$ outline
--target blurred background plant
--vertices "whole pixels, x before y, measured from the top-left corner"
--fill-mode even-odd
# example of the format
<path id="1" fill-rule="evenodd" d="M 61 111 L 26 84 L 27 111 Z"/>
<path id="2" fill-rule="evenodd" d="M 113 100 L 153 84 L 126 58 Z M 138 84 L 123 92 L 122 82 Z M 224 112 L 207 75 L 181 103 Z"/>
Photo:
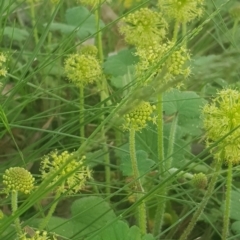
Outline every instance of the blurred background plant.
<path id="1" fill-rule="evenodd" d="M 35 186 L 30 194 L 19 193 L 17 208 L 11 209 L 11 199 L 6 194 L 4 182 L 2 180 L 0 234 L 2 239 L 52 239 L 112 239 L 162 239 L 178 239 L 186 228 L 208 188 L 208 182 L 214 174 L 212 158 L 220 141 L 224 146 L 224 136 L 220 135 L 212 145 L 205 145 L 207 128 L 203 130 L 203 119 L 202 110 L 205 104 L 210 103 L 223 88 L 239 90 L 239 45 L 240 39 L 239 16 L 239 4 L 238 0 L 189 1 L 126 0 L 108 1 L 89 1 L 5 0 L 0 3 L 1 42 L 0 67 L 0 148 L 1 174 L 12 167 L 19 167 L 31 172 L 35 179 Z M 222 239 L 222 231 L 227 167 L 223 165 L 206 207 L 190 234 L 188 239 Z M 157 106 L 156 123 L 149 121 L 144 128 L 134 134 L 135 154 L 139 175 L 133 175 L 128 132 L 123 127 L 124 117 L 131 113 L 143 100 Z M 229 239 L 238 239 L 240 235 L 239 198 L 239 166 L 232 165 L 231 195 L 227 197 L 231 205 L 229 216 Z M 59 155 L 70 152 L 62 166 L 55 165 L 56 172 L 42 178 L 40 168 L 41 159 L 58 148 Z M 84 95 L 82 91 L 83 85 L 76 87 L 75 80 L 87 81 L 86 75 L 76 76 L 73 81 L 66 70 L 77 66 L 86 71 L 91 78 L 91 84 L 84 84 Z M 88 170 L 86 182 L 80 189 L 75 186 L 64 184 L 70 176 L 79 173 L 78 178 L 84 177 L 85 172 L 79 171 L 81 167 Z M 139 228 L 136 213 L 144 202 L 146 216 L 146 232 Z M 159 204 L 165 206 L 158 226 L 155 214 Z M 79 160 L 74 169 L 68 169 L 69 163 Z M 55 192 L 61 186 L 64 190 L 60 195 Z M 94 60 L 90 52 L 85 49 L 94 49 Z M 95 64 L 90 70 L 87 61 Z M 66 60 L 76 55 L 74 62 Z M 141 192 L 136 186 L 141 180 Z M 170 10 L 171 6 L 178 6 L 177 10 Z M 58 173 L 65 173 L 57 180 Z M 170 69 L 174 62 L 178 67 Z M 162 153 L 158 150 L 160 140 Z M 72 189 L 79 189 L 73 195 Z M 47 217 L 47 223 L 41 224 Z M 16 225 L 19 231 L 17 236 Z"/>

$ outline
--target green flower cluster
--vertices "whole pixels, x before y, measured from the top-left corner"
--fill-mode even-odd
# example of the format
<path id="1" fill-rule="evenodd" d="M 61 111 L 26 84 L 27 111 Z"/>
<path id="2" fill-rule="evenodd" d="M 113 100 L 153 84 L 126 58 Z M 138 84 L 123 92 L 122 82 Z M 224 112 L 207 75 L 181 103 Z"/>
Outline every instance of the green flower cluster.
<path id="1" fill-rule="evenodd" d="M 13 191 L 20 192 L 27 194 L 28 194 L 33 190 L 34 186 L 34 178 L 31 174 L 30 172 L 23 168 L 19 167 L 12 167 L 8 169 L 7 169 L 3 175 L 3 183 L 5 186 L 6 187 L 5 191 L 8 193 Z"/>
<path id="2" fill-rule="evenodd" d="M 128 130 L 130 129 L 134 129 L 135 131 L 139 131 L 144 128 L 146 127 L 148 121 L 155 121 L 155 119 L 152 115 L 154 110 L 156 109 L 155 105 L 150 105 L 150 103 L 148 102 L 142 102 L 129 113 L 124 115 L 125 125 L 124 123 L 123 128 Z"/>
<path id="3" fill-rule="evenodd" d="M 167 24 L 166 22 L 160 13 L 153 11 L 147 8 L 142 8 L 132 13 L 131 13 L 122 19 L 123 22 L 120 28 L 120 33 L 124 34 L 126 42 L 133 45 L 138 46 L 147 46 L 152 45 L 152 43 L 157 41 L 158 42 L 162 40 L 165 36 L 166 34 Z"/>
<path id="4" fill-rule="evenodd" d="M 240 20 L 240 3 L 236 3 L 229 11 L 229 12 L 233 19 Z"/>
<path id="5" fill-rule="evenodd" d="M 194 174 L 191 181 L 192 181 L 193 186 L 197 188 L 198 189 L 204 189 L 206 188 L 208 184 L 208 180 L 207 176 L 203 173 L 196 173 L 198 174 Z"/>
<path id="6" fill-rule="evenodd" d="M 73 194 L 77 192 L 82 189 L 85 185 L 87 179 L 91 177 L 91 172 L 87 166 L 85 165 L 85 161 L 86 157 L 70 159 L 73 158 L 73 153 L 69 153 L 68 151 L 65 151 L 60 154 L 56 151 L 54 151 L 42 158 L 40 170 L 42 174 L 42 178 L 45 179 L 50 177 L 55 174 L 57 175 L 52 179 L 52 184 L 53 184 L 61 179 L 63 183 L 56 189 L 64 194 L 67 190 L 68 194 Z"/>
<path id="7" fill-rule="evenodd" d="M 4 65 L 5 64 L 7 59 L 6 60 L 6 56 L 2 53 L 0 53 L 0 76 L 4 76 L 5 77 L 7 73 L 7 71 Z"/>
<path id="8" fill-rule="evenodd" d="M 207 139 L 207 145 L 209 146 L 211 143 L 216 142 L 221 139 L 222 140 L 217 143 L 217 147 L 212 151 L 216 160 L 222 161 L 223 160 L 227 163 L 238 164 L 240 161 L 240 123 L 240 92 L 236 90 L 230 89 L 224 89 L 218 93 L 217 97 L 213 101 L 213 102 L 204 106 L 203 111 L 204 128 L 206 129 Z"/>
<path id="9" fill-rule="evenodd" d="M 191 71 L 189 66 L 187 66 L 187 63 L 190 59 L 190 55 L 186 48 L 182 47 L 176 50 L 172 50 L 174 44 L 170 42 L 162 44 L 157 44 L 155 41 L 154 44 L 150 46 L 143 48 L 137 48 L 136 56 L 139 56 L 140 61 L 136 66 L 136 72 L 138 76 L 143 76 L 146 71 L 151 70 L 153 76 L 162 71 L 162 69 L 164 66 L 167 70 L 163 83 L 165 83 L 171 80 L 176 76 L 182 75 L 185 78 L 189 76 Z"/>
<path id="10" fill-rule="evenodd" d="M 172 20 L 176 20 L 178 22 L 184 23 L 189 22 L 196 18 L 201 16 L 203 12 L 203 8 L 204 0 L 159 0 L 159 1 L 158 5 L 161 10 L 168 18 Z"/>
<path id="11" fill-rule="evenodd" d="M 66 59 L 65 64 L 65 72 L 68 79 L 73 82 L 76 86 L 81 87 L 83 87 L 88 84 L 97 81 L 101 78 L 102 74 L 102 70 L 99 62 L 96 57 L 96 56 L 89 54 L 91 55 L 85 54 L 72 54 Z"/>
<path id="12" fill-rule="evenodd" d="M 87 5 L 91 7 L 94 7 L 105 2 L 111 3 L 110 2 L 112 1 L 110 0 L 79 0 L 79 2 L 85 5 Z"/>
<path id="13" fill-rule="evenodd" d="M 23 236 L 20 237 L 20 240 L 56 240 L 58 239 L 54 236 L 50 237 L 46 231 L 40 232 L 41 231 L 36 231 L 33 237 L 29 237 Z"/>

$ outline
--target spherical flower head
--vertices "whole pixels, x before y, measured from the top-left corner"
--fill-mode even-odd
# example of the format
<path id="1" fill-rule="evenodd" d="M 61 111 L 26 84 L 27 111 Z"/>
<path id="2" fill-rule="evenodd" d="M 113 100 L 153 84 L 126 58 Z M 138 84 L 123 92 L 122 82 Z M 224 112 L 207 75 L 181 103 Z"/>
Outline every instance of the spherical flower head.
<path id="1" fill-rule="evenodd" d="M 126 42 L 133 45 L 138 46 L 147 46 L 151 45 L 155 41 L 160 41 L 164 38 L 166 34 L 167 24 L 166 22 L 160 13 L 153 11 L 147 8 L 142 8 L 132 13 L 131 13 L 122 19 L 122 24 L 120 28 L 120 33 L 124 34 Z"/>
<path id="2" fill-rule="evenodd" d="M 0 76 L 1 76 L 5 77 L 7 73 L 7 71 L 5 65 L 5 64 L 7 60 L 6 56 L 2 53 L 0 53 Z"/>
<path id="3" fill-rule="evenodd" d="M 196 173 L 198 174 L 194 174 L 191 180 L 194 187 L 196 187 L 198 189 L 204 189 L 206 188 L 208 184 L 208 180 L 207 176 L 203 173 Z"/>
<path id="4" fill-rule="evenodd" d="M 128 9 L 135 5 L 135 4 L 140 2 L 142 0 L 124 0 L 123 5 L 125 9 Z M 121 0 L 120 2 L 122 2 Z"/>
<path id="5" fill-rule="evenodd" d="M 169 19 L 174 20 L 178 22 L 184 23 L 189 22 L 202 15 L 203 11 L 203 8 L 204 0 L 159 0 L 158 4 L 160 9 Z"/>
<path id="6" fill-rule="evenodd" d="M 52 185 L 53 184 L 61 179 L 63 180 L 62 184 L 58 187 L 57 191 L 59 191 L 63 193 L 67 191 L 67 194 L 72 194 L 76 193 L 84 187 L 87 179 L 91 177 L 91 172 L 87 166 L 86 167 L 85 161 L 86 157 L 85 156 L 72 159 L 69 157 L 73 157 L 73 153 L 69 153 L 67 150 L 59 154 L 57 151 L 54 151 L 42 158 L 40 170 L 42 174 L 42 178 L 45 179 L 52 176 L 53 174 L 57 174 L 52 181 Z"/>
<path id="7" fill-rule="evenodd" d="M 68 79 L 73 82 L 76 86 L 81 87 L 83 87 L 88 84 L 97 81 L 101 78 L 102 72 L 102 70 L 99 61 L 94 56 L 82 54 L 72 54 L 66 59 L 65 64 L 65 72 Z"/>
<path id="8" fill-rule="evenodd" d="M 143 76 L 145 72 L 151 70 L 153 76 L 161 72 L 164 66 L 166 69 L 166 74 L 162 80 L 162 84 L 165 84 L 171 80 L 172 80 L 177 76 L 183 76 L 183 78 L 187 78 L 190 74 L 190 68 L 187 63 L 190 61 L 190 55 L 187 49 L 183 47 L 181 47 L 175 50 L 172 50 L 174 43 L 170 42 L 162 44 L 158 44 L 156 41 L 153 45 L 143 48 L 137 48 L 136 54 L 139 58 L 139 62 L 136 66 L 136 72 L 138 77 Z"/>
<path id="9" fill-rule="evenodd" d="M 35 180 L 31 173 L 25 169 L 20 167 L 12 167 L 8 169 L 7 169 L 3 175 L 3 184 L 4 184 L 6 188 L 6 192 L 8 193 L 12 191 L 15 191 L 20 192 L 26 194 L 28 194 L 33 190 L 34 186 L 34 180 Z"/>
<path id="10" fill-rule="evenodd" d="M 51 3 L 54 4 L 58 4 L 60 0 L 51 0 Z"/>
<path id="11" fill-rule="evenodd" d="M 229 12 L 233 19 L 238 20 L 240 19 L 240 3 L 236 3 L 229 11 Z"/>
<path id="12" fill-rule="evenodd" d="M 80 53 L 87 56 L 91 56 L 96 58 L 98 53 L 98 50 L 96 46 L 92 45 L 85 45 L 85 46 L 81 48 Z"/>
<path id="13" fill-rule="evenodd" d="M 147 126 L 147 122 L 150 121 L 154 122 L 155 120 L 154 116 L 151 115 L 153 115 L 153 111 L 156 109 L 155 105 L 150 105 L 150 103 L 148 102 L 142 102 L 129 113 L 124 115 L 125 125 L 124 123 L 123 128 L 129 130 L 129 129 L 133 129 L 136 131 L 140 131 Z"/>
<path id="14" fill-rule="evenodd" d="M 208 147 L 211 143 L 218 141 L 220 139 L 222 140 L 218 143 L 216 149 L 212 150 L 214 155 L 215 159 L 220 161 L 225 160 L 226 163 L 238 164 L 240 161 L 240 128 L 237 128 L 240 124 L 240 92 L 236 90 L 230 89 L 225 89 L 220 91 L 215 99 L 213 99 L 213 102 L 208 104 L 204 106 L 203 111 L 203 117 L 204 127 L 206 131 L 207 137 L 207 143 Z M 234 130 L 236 128 L 238 129 Z"/>
<path id="15" fill-rule="evenodd" d="M 79 0 L 77 1 L 83 4 L 91 7 L 94 7 L 99 6 L 97 5 L 107 2 L 105 3 L 109 3 L 112 1 L 110 0 Z"/>

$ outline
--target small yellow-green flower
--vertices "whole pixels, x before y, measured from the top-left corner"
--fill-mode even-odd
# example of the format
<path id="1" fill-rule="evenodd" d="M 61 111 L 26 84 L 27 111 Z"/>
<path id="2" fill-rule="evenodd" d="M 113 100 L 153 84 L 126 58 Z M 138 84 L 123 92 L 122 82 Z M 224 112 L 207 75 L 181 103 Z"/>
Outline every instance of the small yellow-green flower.
<path id="1" fill-rule="evenodd" d="M 165 37 L 166 33 L 167 24 L 166 22 L 160 13 L 153 11 L 147 8 L 142 8 L 132 13 L 131 13 L 122 19 L 123 24 L 121 25 L 120 30 L 121 33 L 124 34 L 126 42 L 133 45 L 140 46 L 150 46 L 155 41 L 159 42 Z"/>
<path id="2" fill-rule="evenodd" d="M 240 20 L 240 3 L 236 3 L 229 11 L 229 12 L 233 19 Z"/>
<path id="3" fill-rule="evenodd" d="M 5 77 L 7 73 L 6 67 L 4 66 L 7 60 L 5 55 L 2 53 L 0 53 L 0 76 L 4 76 Z"/>
<path id="4" fill-rule="evenodd" d="M 125 125 L 124 123 L 123 128 L 128 130 L 131 129 L 136 130 L 134 131 L 139 131 L 147 126 L 147 122 L 150 121 L 155 121 L 155 119 L 153 115 L 153 111 L 156 109 L 155 105 L 150 105 L 150 103 L 148 102 L 142 102 L 129 113 L 124 115 Z"/>
<path id="5" fill-rule="evenodd" d="M 96 46 L 92 45 L 86 45 L 82 47 L 80 51 L 80 53 L 84 55 L 89 56 L 89 55 L 96 58 L 98 53 L 98 50 Z"/>
<path id="6" fill-rule="evenodd" d="M 78 2 L 83 3 L 81 4 L 87 5 L 91 7 L 94 7 L 105 2 L 111 3 L 110 2 L 112 1 L 110 0 L 78 0 Z"/>
<path id="7" fill-rule="evenodd" d="M 8 193 L 12 191 L 16 191 L 28 194 L 33 190 L 34 186 L 34 178 L 31 174 L 30 172 L 23 168 L 19 167 L 12 167 L 8 169 L 7 169 L 3 175 L 3 185 L 4 183 L 6 192 Z"/>
<path id="8" fill-rule="evenodd" d="M 191 181 L 192 181 L 193 186 L 197 188 L 198 189 L 204 189 L 206 188 L 208 184 L 208 180 L 207 176 L 203 173 L 196 173 L 198 174 L 194 174 Z"/>
<path id="9" fill-rule="evenodd" d="M 160 9 L 169 19 L 174 20 L 178 22 L 184 23 L 189 22 L 202 15 L 203 11 L 204 0 L 159 0 L 158 4 Z"/>
<path id="10" fill-rule="evenodd" d="M 163 70 L 164 66 L 166 70 L 166 74 L 162 80 L 162 84 L 166 83 L 169 81 L 175 79 L 173 78 L 180 75 L 184 77 L 182 78 L 187 78 L 190 74 L 190 67 L 187 65 L 190 59 L 190 55 L 187 49 L 183 47 L 181 47 L 175 50 L 172 50 L 174 43 L 170 42 L 162 44 L 157 44 L 159 43 L 155 42 L 153 44 L 147 47 L 143 48 L 141 47 L 137 48 L 136 55 L 139 56 L 139 62 L 136 66 L 136 70 L 137 76 L 143 76 L 145 72 L 151 70 L 152 75 L 154 76 Z"/>
<path id="11" fill-rule="evenodd" d="M 212 143 L 216 142 L 222 138 L 222 140 L 217 143 L 217 147 L 212 151 L 214 155 L 215 159 L 228 163 L 237 164 L 240 162 L 240 128 L 238 128 L 240 124 L 240 92 L 236 90 L 230 89 L 224 89 L 218 93 L 217 97 L 210 103 L 204 106 L 203 111 L 203 115 L 204 127 L 206 131 L 207 137 L 207 144 L 208 146 Z"/>
<path id="12" fill-rule="evenodd" d="M 34 235 L 31 237 L 27 237 L 25 233 L 23 237 L 22 235 L 20 238 L 20 240 L 56 240 L 58 239 L 54 236 L 49 236 L 49 235 L 46 231 L 40 232 L 41 231 L 36 231 Z"/>
<path id="13" fill-rule="evenodd" d="M 73 153 L 69 153 L 67 150 L 59 154 L 57 151 L 54 151 L 42 158 L 40 170 L 42 174 L 43 179 L 51 178 L 52 175 L 57 174 L 52 180 L 52 184 L 62 179 L 62 184 L 58 187 L 57 191 L 63 192 L 68 192 L 68 194 L 75 193 L 84 188 L 87 179 L 91 177 L 91 172 L 86 165 L 85 161 L 86 157 L 84 156 L 80 158 L 80 157 L 73 158 Z"/>
<path id="14" fill-rule="evenodd" d="M 141 2 L 141 0 L 123 0 L 125 1 L 119 0 L 120 3 L 124 2 L 123 3 L 124 8 L 129 9 L 130 8 L 137 3 Z"/>
<path id="15" fill-rule="evenodd" d="M 88 84 L 97 81 L 101 78 L 102 74 L 102 70 L 99 62 L 95 56 L 82 54 L 72 54 L 66 59 L 64 69 L 65 67 L 65 71 L 67 78 L 77 86 L 79 87 L 83 87 Z"/>

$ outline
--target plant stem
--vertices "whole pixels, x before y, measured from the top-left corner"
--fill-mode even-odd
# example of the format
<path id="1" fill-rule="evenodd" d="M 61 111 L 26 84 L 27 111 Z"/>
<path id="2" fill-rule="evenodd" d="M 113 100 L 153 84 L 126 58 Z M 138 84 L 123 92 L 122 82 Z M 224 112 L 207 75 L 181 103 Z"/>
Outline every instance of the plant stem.
<path id="1" fill-rule="evenodd" d="M 167 195 L 168 193 L 167 188 L 170 184 L 171 183 L 167 182 L 161 187 L 161 189 L 158 194 L 159 194 L 158 205 L 155 217 L 155 221 L 153 233 L 155 237 L 158 236 L 161 231 L 162 226 L 163 222 L 164 213 L 165 213 Z M 168 149 L 166 161 L 165 166 L 166 171 L 167 171 L 171 168 L 172 162 L 172 156 L 174 147 L 175 137 L 178 119 L 178 115 L 176 114 L 172 122 L 169 139 L 168 145 Z"/>
<path id="2" fill-rule="evenodd" d="M 178 114 L 176 113 L 173 119 L 171 126 L 169 138 L 168 144 L 168 148 L 166 162 L 165 167 L 167 172 L 172 166 L 172 162 L 173 156 L 172 158 L 174 147 L 175 139 L 177 126 L 178 120 Z"/>
<path id="3" fill-rule="evenodd" d="M 224 216 L 223 221 L 223 225 L 222 238 L 223 240 L 227 239 L 229 231 L 229 220 L 230 214 L 231 200 L 231 196 L 232 178 L 232 163 L 229 163 L 228 166 L 227 184 L 226 187 L 225 208 L 223 216 Z"/>
<path id="4" fill-rule="evenodd" d="M 234 24 L 232 30 L 232 35 L 234 39 L 235 35 L 239 21 L 237 18 L 235 21 L 234 19 Z"/>
<path id="5" fill-rule="evenodd" d="M 173 36 L 172 41 L 175 42 L 177 41 L 177 39 L 179 28 L 179 21 L 176 21 L 174 25 Z"/>
<path id="6" fill-rule="evenodd" d="M 30 0 L 30 10 L 31 14 L 32 26 L 34 27 L 33 32 L 34 36 L 35 44 L 38 44 L 39 40 L 38 34 L 36 26 L 36 19 L 35 12 L 34 1 L 32 0 Z"/>
<path id="7" fill-rule="evenodd" d="M 80 143 L 83 143 L 85 139 L 85 134 L 84 117 L 84 90 L 83 85 L 81 88 L 80 86 L 79 99 L 79 104 L 80 112 L 79 110 L 80 116 L 79 116 L 80 132 Z"/>
<path id="8" fill-rule="evenodd" d="M 106 190 L 106 194 L 110 196 L 111 191 L 110 187 L 111 183 L 111 176 L 110 159 L 108 151 L 108 148 L 105 133 L 105 127 L 103 126 L 101 130 L 101 135 L 104 140 L 103 149 L 104 153 L 105 167 L 105 174 Z M 101 5 L 100 3 L 98 7 L 95 11 L 95 15 L 96 29 L 97 32 L 96 37 L 96 43 L 98 50 L 98 54 L 99 60 L 102 64 L 104 59 L 103 53 L 102 40 L 102 33 L 100 30 L 100 9 Z M 100 89 L 100 93 L 101 103 L 109 97 L 107 86 L 107 82 L 104 76 L 103 75 L 100 85 L 98 82 L 99 91 Z M 102 115 L 102 119 L 104 119 L 104 115 Z M 105 107 L 102 104 L 101 107 Z"/>
<path id="9" fill-rule="evenodd" d="M 218 178 L 219 172 L 221 168 L 222 162 L 218 160 L 216 163 L 215 169 L 211 180 L 209 184 L 208 188 L 202 200 L 199 204 L 197 209 L 192 218 L 189 224 L 182 235 L 181 236 L 179 240 L 186 240 L 189 234 L 190 234 L 199 218 L 208 202 L 211 196 Z"/>
<path id="10" fill-rule="evenodd" d="M 186 49 L 187 47 L 187 26 L 186 22 L 183 22 L 182 25 L 182 35 L 184 38 L 184 43 L 183 45 Z"/>
<path id="11" fill-rule="evenodd" d="M 163 133 L 163 103 L 162 105 L 163 98 L 162 94 L 159 94 L 158 97 L 158 101 L 156 105 L 157 117 L 157 124 L 158 142 L 158 147 L 159 171 L 160 176 L 163 177 L 165 171 L 164 156 L 164 150 Z"/>
<path id="12" fill-rule="evenodd" d="M 39 231 L 40 231 L 44 230 L 47 225 L 48 225 L 49 221 L 53 214 L 55 210 L 59 200 L 59 198 L 61 195 L 61 191 L 58 191 L 55 196 L 54 201 L 48 212 L 48 214 L 46 216 L 39 225 L 39 229 L 38 227 Z"/>
<path id="13" fill-rule="evenodd" d="M 157 117 L 157 124 L 158 142 L 158 146 L 159 172 L 160 178 L 163 178 L 165 171 L 164 154 L 164 150 L 163 131 L 163 123 L 164 125 L 163 118 L 163 103 L 162 105 L 163 98 L 162 94 L 158 94 L 158 101 L 156 105 Z M 162 203 L 162 197 L 163 199 L 166 195 L 166 185 L 163 185 L 159 193 L 157 210 L 156 211 L 154 223 L 154 228 L 153 232 L 154 236 L 156 236 L 160 233 L 161 229 L 162 222 L 165 209 L 165 199 Z"/>
<path id="14" fill-rule="evenodd" d="M 132 167 L 133 175 L 136 185 L 137 196 L 137 200 L 140 200 L 141 197 L 144 192 L 141 182 L 138 167 L 136 156 L 135 143 L 135 131 L 134 129 L 130 129 L 129 132 L 129 147 L 131 163 Z M 137 209 L 137 217 L 140 230 L 143 235 L 146 234 L 146 225 L 147 227 L 146 218 L 146 209 L 145 202 L 142 201 L 138 206 Z"/>
<path id="15" fill-rule="evenodd" d="M 17 211 L 18 207 L 18 192 L 16 191 L 12 191 L 11 194 L 11 200 L 12 214 L 15 215 L 13 214 Z M 14 221 L 16 231 L 19 236 L 21 236 L 22 235 L 22 231 L 20 221 L 18 216 Z"/>

